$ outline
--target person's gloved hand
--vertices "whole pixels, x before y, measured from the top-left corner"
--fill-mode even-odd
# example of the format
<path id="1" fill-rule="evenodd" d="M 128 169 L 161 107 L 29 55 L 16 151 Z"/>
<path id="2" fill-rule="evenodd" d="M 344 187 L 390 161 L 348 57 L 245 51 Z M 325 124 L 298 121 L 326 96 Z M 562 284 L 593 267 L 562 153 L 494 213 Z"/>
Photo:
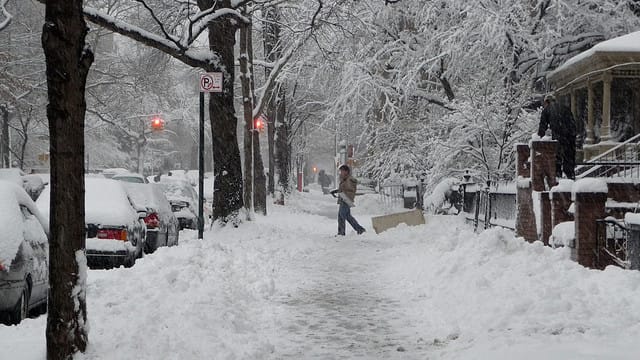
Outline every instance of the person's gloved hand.
<path id="1" fill-rule="evenodd" d="M 339 189 L 334 189 L 330 191 L 330 194 L 334 195 L 339 192 Z"/>

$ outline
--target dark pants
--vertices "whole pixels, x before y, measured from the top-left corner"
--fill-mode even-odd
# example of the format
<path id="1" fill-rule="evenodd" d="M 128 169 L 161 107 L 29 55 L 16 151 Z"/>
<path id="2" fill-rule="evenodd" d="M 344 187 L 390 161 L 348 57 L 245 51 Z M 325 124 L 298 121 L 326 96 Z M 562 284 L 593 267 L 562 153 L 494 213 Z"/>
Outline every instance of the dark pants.
<path id="1" fill-rule="evenodd" d="M 360 233 L 364 232 L 365 229 L 357 222 L 355 218 L 351 215 L 350 208 L 347 204 L 341 202 L 339 207 L 338 220 L 338 235 L 345 235 L 345 221 L 349 222 L 349 223 L 353 228 L 356 232 Z"/>
<path id="2" fill-rule="evenodd" d="M 575 179 L 575 155 L 576 157 L 575 141 L 566 140 L 560 139 L 558 146 L 558 152 L 556 158 L 556 177 L 562 177 L 562 172 L 570 179 Z"/>

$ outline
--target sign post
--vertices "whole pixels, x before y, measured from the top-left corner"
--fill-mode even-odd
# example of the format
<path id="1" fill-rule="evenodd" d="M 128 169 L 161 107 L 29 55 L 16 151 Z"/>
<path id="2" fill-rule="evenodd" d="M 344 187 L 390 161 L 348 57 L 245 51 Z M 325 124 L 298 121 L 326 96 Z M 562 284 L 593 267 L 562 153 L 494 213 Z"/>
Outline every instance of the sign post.
<path id="1" fill-rule="evenodd" d="M 204 73 L 200 74 L 199 119 L 199 180 L 198 184 L 199 188 L 198 211 L 198 239 L 203 240 L 204 220 L 204 169 L 204 105 L 205 93 L 222 93 L 223 77 L 221 72 L 216 72 L 214 73 Z"/>

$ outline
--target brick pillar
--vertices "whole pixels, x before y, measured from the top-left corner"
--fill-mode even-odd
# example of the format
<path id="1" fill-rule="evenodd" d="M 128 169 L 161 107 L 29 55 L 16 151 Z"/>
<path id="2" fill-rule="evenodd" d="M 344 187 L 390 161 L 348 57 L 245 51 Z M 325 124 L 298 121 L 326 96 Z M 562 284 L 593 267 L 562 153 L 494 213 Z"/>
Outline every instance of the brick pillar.
<path id="1" fill-rule="evenodd" d="M 540 193 L 540 204 L 541 214 L 540 218 L 541 222 L 542 238 L 543 244 L 549 246 L 549 238 L 551 235 L 552 229 L 551 203 L 549 193 L 545 191 Z"/>
<path id="2" fill-rule="evenodd" d="M 517 197 L 516 233 L 530 243 L 537 240 L 537 234 L 536 221 L 533 207 L 533 203 L 531 185 L 529 160 L 530 152 L 529 146 L 525 144 L 516 144 Z"/>
<path id="3" fill-rule="evenodd" d="M 607 197 L 607 186 L 604 181 L 596 179 L 583 179 L 576 182 L 573 188 L 573 200 L 575 203 L 575 225 L 576 247 L 575 251 L 572 251 L 572 258 L 585 267 L 596 268 L 596 247 L 597 231 L 596 220 L 605 218 L 605 208 Z"/>
<path id="4" fill-rule="evenodd" d="M 516 168 L 517 174 L 516 172 L 517 177 L 523 177 L 528 178 L 531 176 L 529 159 L 530 153 L 530 147 L 526 144 L 516 144 L 516 155 L 517 153 L 516 162 Z"/>
<path id="5" fill-rule="evenodd" d="M 546 184 L 550 188 L 557 184 L 556 177 L 556 157 L 557 141 L 553 140 L 534 140 L 532 144 L 530 155 L 531 159 L 531 177 L 533 190 L 540 192 L 547 190 Z"/>
<path id="6" fill-rule="evenodd" d="M 573 215 L 568 212 L 570 206 L 572 202 L 571 199 L 571 192 L 551 192 L 551 218 L 552 228 L 561 223 L 574 220 Z"/>
<path id="7" fill-rule="evenodd" d="M 568 179 L 561 179 L 559 185 L 551 189 L 550 195 L 551 199 L 551 220 L 552 228 L 560 223 L 574 220 L 573 215 L 568 212 L 571 205 L 572 189 L 573 181 Z"/>

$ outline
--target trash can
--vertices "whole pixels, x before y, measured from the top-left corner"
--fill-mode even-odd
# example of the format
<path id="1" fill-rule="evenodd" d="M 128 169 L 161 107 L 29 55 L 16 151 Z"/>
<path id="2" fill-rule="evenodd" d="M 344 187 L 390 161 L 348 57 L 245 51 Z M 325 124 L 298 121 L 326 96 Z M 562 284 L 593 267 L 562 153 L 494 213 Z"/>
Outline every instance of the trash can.
<path id="1" fill-rule="evenodd" d="M 403 186 L 403 190 L 404 208 L 409 209 L 411 209 L 415 207 L 417 202 L 417 197 L 418 189 L 417 184 L 410 184 L 412 185 L 407 185 Z"/>

